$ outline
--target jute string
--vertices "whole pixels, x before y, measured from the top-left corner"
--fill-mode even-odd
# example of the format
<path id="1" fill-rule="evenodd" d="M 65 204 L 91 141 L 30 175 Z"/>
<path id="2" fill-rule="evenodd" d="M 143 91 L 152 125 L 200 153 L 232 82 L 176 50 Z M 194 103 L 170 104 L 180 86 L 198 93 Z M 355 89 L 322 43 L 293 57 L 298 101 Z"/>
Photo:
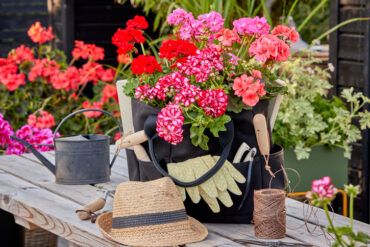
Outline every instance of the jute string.
<path id="1" fill-rule="evenodd" d="M 286 220 L 285 197 L 285 191 L 277 189 L 261 189 L 263 190 L 254 191 L 254 211 L 253 215 L 255 234 L 256 238 L 271 239 L 276 239 L 285 237 L 286 229 Z"/>

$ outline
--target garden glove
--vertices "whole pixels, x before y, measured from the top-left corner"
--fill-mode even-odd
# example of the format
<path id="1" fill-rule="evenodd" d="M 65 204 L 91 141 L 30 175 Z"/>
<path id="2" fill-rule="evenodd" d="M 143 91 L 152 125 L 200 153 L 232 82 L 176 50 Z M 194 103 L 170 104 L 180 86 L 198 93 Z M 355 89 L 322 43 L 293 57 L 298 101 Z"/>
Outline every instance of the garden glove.
<path id="1" fill-rule="evenodd" d="M 233 166 L 230 162 L 226 161 L 219 171 L 212 177 L 205 182 L 197 186 L 184 188 L 185 187 L 177 186 L 177 187 L 182 198 L 184 201 L 186 198 L 186 191 L 193 203 L 197 204 L 202 197 L 214 213 L 220 212 L 220 207 L 217 200 L 218 199 L 227 207 L 231 207 L 233 204 L 232 200 L 227 190 L 237 195 L 241 195 L 242 193 L 235 181 L 242 183 L 246 181 L 245 177 L 236 169 Z M 218 156 L 213 156 L 207 155 L 176 163 L 169 163 L 167 166 L 169 174 L 180 181 L 189 182 L 193 181 L 199 178 L 211 169 L 217 162 L 219 158 Z"/>

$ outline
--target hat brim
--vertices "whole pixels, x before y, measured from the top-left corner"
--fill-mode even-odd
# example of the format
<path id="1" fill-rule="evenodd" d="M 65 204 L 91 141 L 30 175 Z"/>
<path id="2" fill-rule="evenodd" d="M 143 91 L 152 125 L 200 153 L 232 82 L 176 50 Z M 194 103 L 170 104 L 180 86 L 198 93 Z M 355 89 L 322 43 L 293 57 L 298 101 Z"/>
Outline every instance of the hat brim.
<path id="1" fill-rule="evenodd" d="M 188 220 L 190 224 L 190 228 L 188 227 L 184 227 L 180 230 L 172 230 L 175 228 L 168 224 L 169 227 L 163 228 L 163 225 L 158 225 L 159 230 L 153 231 L 151 235 L 143 234 L 134 234 L 136 232 L 136 228 L 131 228 L 133 234 L 124 234 L 125 233 L 116 234 L 112 232 L 112 212 L 101 214 L 97 219 L 96 222 L 101 232 L 104 236 L 110 240 L 126 245 L 137 246 L 166 246 L 181 245 L 190 243 L 197 242 L 204 240 L 207 236 L 208 232 L 207 228 L 198 221 L 192 217 L 188 216 Z"/>

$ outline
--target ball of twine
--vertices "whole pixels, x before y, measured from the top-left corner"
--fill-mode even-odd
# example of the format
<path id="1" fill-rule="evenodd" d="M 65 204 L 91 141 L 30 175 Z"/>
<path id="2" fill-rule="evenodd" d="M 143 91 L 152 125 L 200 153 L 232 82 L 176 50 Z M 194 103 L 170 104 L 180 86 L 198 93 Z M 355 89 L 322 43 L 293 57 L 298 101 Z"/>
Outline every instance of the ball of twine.
<path id="1" fill-rule="evenodd" d="M 285 197 L 285 191 L 277 189 L 261 189 L 263 190 L 254 191 L 254 211 L 253 215 L 255 234 L 256 238 L 270 239 L 274 239 L 281 238 L 285 237 L 286 229 L 286 220 Z"/>

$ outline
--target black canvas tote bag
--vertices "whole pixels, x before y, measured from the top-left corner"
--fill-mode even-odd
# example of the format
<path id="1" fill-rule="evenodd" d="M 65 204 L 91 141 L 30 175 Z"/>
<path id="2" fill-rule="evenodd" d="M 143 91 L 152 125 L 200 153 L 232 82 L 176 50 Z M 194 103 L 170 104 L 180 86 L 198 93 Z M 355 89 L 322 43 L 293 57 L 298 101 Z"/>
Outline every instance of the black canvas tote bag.
<path id="1" fill-rule="evenodd" d="M 241 172 L 248 181 L 243 184 L 238 184 L 240 189 L 244 193 L 240 196 L 230 194 L 233 201 L 233 206 L 228 208 L 220 203 L 221 211 L 218 213 L 213 213 L 207 204 L 202 200 L 197 204 L 192 203 L 188 196 L 185 202 L 185 207 L 188 214 L 202 222 L 219 223 L 250 223 L 253 217 L 253 191 L 264 188 L 268 188 L 271 180 L 271 188 L 284 188 L 285 185 L 283 173 L 277 173 L 274 179 L 265 168 L 265 160 L 258 150 L 256 137 L 252 120 L 254 115 L 260 113 L 267 117 L 268 101 L 260 101 L 252 110 L 246 111 L 244 110 L 239 114 L 228 113 L 233 120 L 226 125 L 227 131 L 220 133 L 220 138 L 215 138 L 209 133 L 210 138 L 208 151 L 192 145 L 190 138 L 190 127 L 184 124 L 183 141 L 176 145 L 171 145 L 165 141 L 156 134 L 156 117 L 161 109 L 149 105 L 132 98 L 132 106 L 134 129 L 136 131 L 144 130 L 149 138 L 148 142 L 142 144 L 151 158 L 152 162 L 146 162 L 138 160 L 132 150 L 126 150 L 130 180 L 139 181 L 147 181 L 167 176 L 166 164 L 172 162 L 181 162 L 193 158 L 209 154 L 221 156 L 218 163 L 207 173 L 197 180 L 190 183 L 184 183 L 172 178 L 175 183 L 184 187 L 189 187 L 201 184 L 218 171 L 222 166 L 225 159 L 232 161 L 238 149 L 242 142 L 246 142 L 251 148 L 256 147 L 258 152 L 252 162 L 244 162 L 233 164 L 235 168 Z M 277 145 L 273 145 L 270 139 L 271 152 L 269 158 L 269 162 L 272 172 L 276 172 L 280 170 L 284 163 L 283 156 L 283 149 Z"/>

